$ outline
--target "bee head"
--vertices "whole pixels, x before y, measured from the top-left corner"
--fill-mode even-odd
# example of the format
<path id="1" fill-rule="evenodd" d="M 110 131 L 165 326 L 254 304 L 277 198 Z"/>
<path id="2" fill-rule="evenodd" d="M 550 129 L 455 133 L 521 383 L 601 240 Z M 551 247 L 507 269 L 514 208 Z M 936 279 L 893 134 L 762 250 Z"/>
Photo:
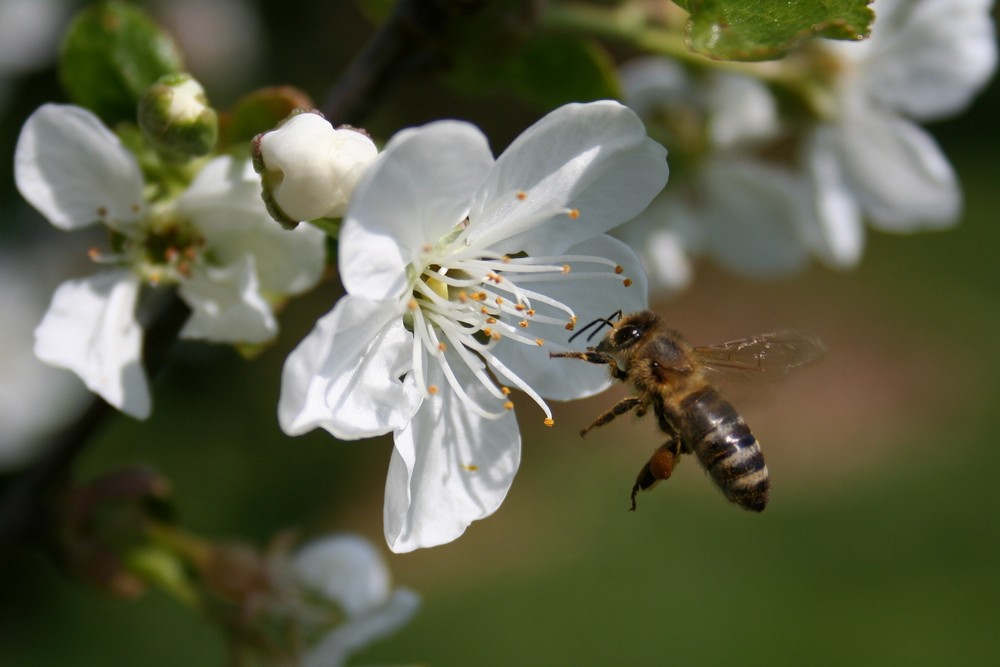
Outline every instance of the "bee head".
<path id="1" fill-rule="evenodd" d="M 654 331 L 662 325 L 660 317 L 651 311 L 640 311 L 640 312 L 628 315 L 619 320 L 596 347 L 596 351 L 610 353 L 623 351 L 631 347 L 643 339 L 648 332 Z"/>

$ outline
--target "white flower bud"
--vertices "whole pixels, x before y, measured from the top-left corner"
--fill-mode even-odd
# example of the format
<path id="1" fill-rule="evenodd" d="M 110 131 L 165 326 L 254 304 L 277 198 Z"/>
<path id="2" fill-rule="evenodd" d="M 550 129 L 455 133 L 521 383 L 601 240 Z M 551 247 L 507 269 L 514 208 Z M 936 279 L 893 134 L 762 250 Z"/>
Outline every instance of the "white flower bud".
<path id="1" fill-rule="evenodd" d="M 140 100 L 138 118 L 144 136 L 160 154 L 173 159 L 188 159 L 208 154 L 214 148 L 218 133 L 218 121 L 216 112 L 209 106 L 205 92 L 199 82 L 186 73 L 165 75 L 149 88 Z"/>
<path id="2" fill-rule="evenodd" d="M 346 128 L 336 129 L 318 113 L 299 113 L 286 121 L 276 129 L 258 136 L 254 141 L 254 165 L 262 177 L 265 201 L 274 217 L 284 224 L 323 218 L 343 217 L 352 193 L 366 167 L 379 154 L 375 144 L 362 131 Z"/>

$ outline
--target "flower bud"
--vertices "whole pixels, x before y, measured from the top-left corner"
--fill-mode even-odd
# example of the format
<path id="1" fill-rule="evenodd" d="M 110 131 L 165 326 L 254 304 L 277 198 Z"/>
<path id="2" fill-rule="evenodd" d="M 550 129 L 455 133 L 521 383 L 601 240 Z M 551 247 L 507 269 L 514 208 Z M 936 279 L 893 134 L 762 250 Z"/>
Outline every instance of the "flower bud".
<path id="1" fill-rule="evenodd" d="M 171 159 L 185 160 L 207 154 L 214 148 L 218 134 L 218 120 L 216 112 L 209 106 L 204 90 L 200 84 L 188 74 L 179 73 L 163 76 L 145 92 L 139 103 L 138 121 L 144 137 L 161 155 Z"/>
<path id="2" fill-rule="evenodd" d="M 253 142 L 254 166 L 262 177 L 265 201 L 272 216 L 284 225 L 294 227 L 297 222 L 343 216 L 352 193 L 366 167 L 379 154 L 375 144 L 362 131 L 344 127 L 336 129 L 318 113 L 304 112 L 292 116 L 274 130 L 258 135 Z"/>

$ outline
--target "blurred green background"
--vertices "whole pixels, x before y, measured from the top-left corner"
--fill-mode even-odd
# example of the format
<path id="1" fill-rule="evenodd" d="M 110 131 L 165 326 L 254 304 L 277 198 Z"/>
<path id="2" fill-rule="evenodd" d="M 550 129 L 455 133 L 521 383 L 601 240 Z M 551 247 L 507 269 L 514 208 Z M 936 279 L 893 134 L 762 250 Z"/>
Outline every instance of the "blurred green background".
<path id="1" fill-rule="evenodd" d="M 581 440 L 576 432 L 623 394 L 622 390 L 557 408 L 555 429 L 544 428 L 539 410 L 520 410 L 524 442 L 522 467 L 503 507 L 449 546 L 387 557 L 397 582 L 420 592 L 424 605 L 411 625 L 356 657 L 352 664 L 505 665 L 616 664 L 994 664 L 1000 653 L 1000 505 L 997 417 L 1000 412 L 999 146 L 993 133 L 1000 108 L 1000 87 L 994 82 L 963 118 L 931 126 L 964 183 L 968 213 L 952 232 L 909 236 L 871 235 L 861 267 L 845 274 L 818 268 L 790 280 L 754 284 L 703 265 L 691 290 L 655 306 L 695 342 L 715 342 L 760 331 L 794 327 L 817 333 L 831 348 L 825 361 L 764 392 L 744 391 L 735 400 L 762 443 L 772 475 L 772 502 L 764 515 L 749 515 L 726 502 L 691 460 L 668 482 L 641 496 L 637 513 L 627 513 L 630 484 L 659 439 L 652 424 L 622 419 Z M 173 480 L 184 525 L 204 536 L 265 541 L 283 527 L 298 526 L 307 534 L 336 530 L 358 531 L 382 547 L 382 495 L 391 439 L 338 443 L 322 432 L 291 440 L 277 429 L 275 410 L 282 359 L 337 296 L 328 284 L 286 310 L 280 343 L 249 364 L 227 349 L 183 345 L 156 387 L 156 409 L 148 423 L 119 418 L 89 448 L 78 472 L 83 480 L 122 463 L 151 462 Z M 25 554 L 0 573 L 0 665 L 220 665 L 226 657 L 220 636 L 187 609 L 156 591 L 135 603 L 116 600 L 69 580 L 42 554 Z M 266 56 L 246 78 L 253 83 L 291 82 L 321 96 L 369 30 L 345 3 L 260 3 L 256 7 Z M 533 117 L 502 98 L 468 100 L 421 80 L 392 93 L 371 124 L 380 133 L 442 114 L 469 118 L 492 130 L 497 150 Z M 42 101 L 60 98 L 49 69 L 25 74 L 4 110 L 0 147 L 8 156 L 23 118 Z M 15 197 L 7 159 L 3 161 L 2 217 L 27 216 Z M 23 243 L 43 221 L 30 214 L 22 227 L 4 220 L 4 244 Z"/>

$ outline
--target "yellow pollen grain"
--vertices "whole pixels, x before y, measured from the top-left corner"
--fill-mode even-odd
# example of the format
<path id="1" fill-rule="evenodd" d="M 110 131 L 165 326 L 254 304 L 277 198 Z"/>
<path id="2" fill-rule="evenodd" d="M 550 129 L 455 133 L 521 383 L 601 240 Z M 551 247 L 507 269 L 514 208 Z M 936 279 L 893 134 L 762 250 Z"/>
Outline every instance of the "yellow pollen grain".
<path id="1" fill-rule="evenodd" d="M 527 308 L 521 303 L 519 303 L 515 305 L 515 309 L 518 311 L 523 311 Z"/>
<path id="2" fill-rule="evenodd" d="M 497 323 L 497 319 L 496 318 L 491 316 L 486 319 L 487 323 L 492 325 Z"/>
<path id="3" fill-rule="evenodd" d="M 480 312 L 485 315 L 489 315 L 490 311 L 489 310 L 485 305 L 480 308 Z"/>
<path id="4" fill-rule="evenodd" d="M 407 303 L 407 307 L 410 311 L 414 311 L 418 309 L 418 304 L 416 300 L 411 298 Z"/>
<path id="5" fill-rule="evenodd" d="M 485 292 L 478 292 L 471 295 L 471 298 L 476 301 L 485 301 L 488 296 Z"/>
<path id="6" fill-rule="evenodd" d="M 529 322 L 527 320 L 523 320 L 517 323 L 522 328 L 526 328 L 529 326 Z"/>
<path id="7" fill-rule="evenodd" d="M 497 296 L 499 297 L 496 297 L 495 302 L 497 305 L 501 305 L 505 302 L 504 301 L 503 297 Z"/>
<path id="8" fill-rule="evenodd" d="M 514 408 L 514 404 L 512 401 L 508 401 L 504 403 L 504 408 L 508 410 L 513 410 Z"/>
<path id="9" fill-rule="evenodd" d="M 578 219 L 580 215 L 580 211 L 579 210 L 574 208 L 575 209 L 570 209 L 568 212 L 568 217 L 571 219 Z"/>
<path id="10" fill-rule="evenodd" d="M 623 282 L 624 287 L 630 287 L 633 283 L 633 282 L 630 278 L 626 278 Z"/>
<path id="11" fill-rule="evenodd" d="M 528 196 L 526 192 L 522 191 L 518 191 L 516 195 L 516 198 L 521 201 L 522 201 L 526 200 L 527 196 Z"/>
<path id="12" fill-rule="evenodd" d="M 527 316 L 532 317 L 535 315 L 536 311 L 533 309 L 528 309 L 526 312 Z"/>
<path id="13" fill-rule="evenodd" d="M 562 266 L 562 273 L 569 273 L 571 270 L 571 266 L 567 264 Z"/>
<path id="14" fill-rule="evenodd" d="M 483 334 L 489 337 L 492 337 L 493 333 L 492 329 L 488 327 L 484 327 L 482 330 Z"/>
<path id="15" fill-rule="evenodd" d="M 545 420 L 544 418 L 543 424 L 550 427 L 554 425 L 554 419 L 550 418 L 546 418 Z"/>
<path id="16" fill-rule="evenodd" d="M 510 388 L 506 386 L 502 386 L 500 389 L 502 393 L 506 396 L 511 394 L 511 390 Z"/>
<path id="17" fill-rule="evenodd" d="M 427 390 L 428 394 L 432 395 L 436 395 L 438 393 L 439 389 L 436 385 L 428 385 Z"/>

